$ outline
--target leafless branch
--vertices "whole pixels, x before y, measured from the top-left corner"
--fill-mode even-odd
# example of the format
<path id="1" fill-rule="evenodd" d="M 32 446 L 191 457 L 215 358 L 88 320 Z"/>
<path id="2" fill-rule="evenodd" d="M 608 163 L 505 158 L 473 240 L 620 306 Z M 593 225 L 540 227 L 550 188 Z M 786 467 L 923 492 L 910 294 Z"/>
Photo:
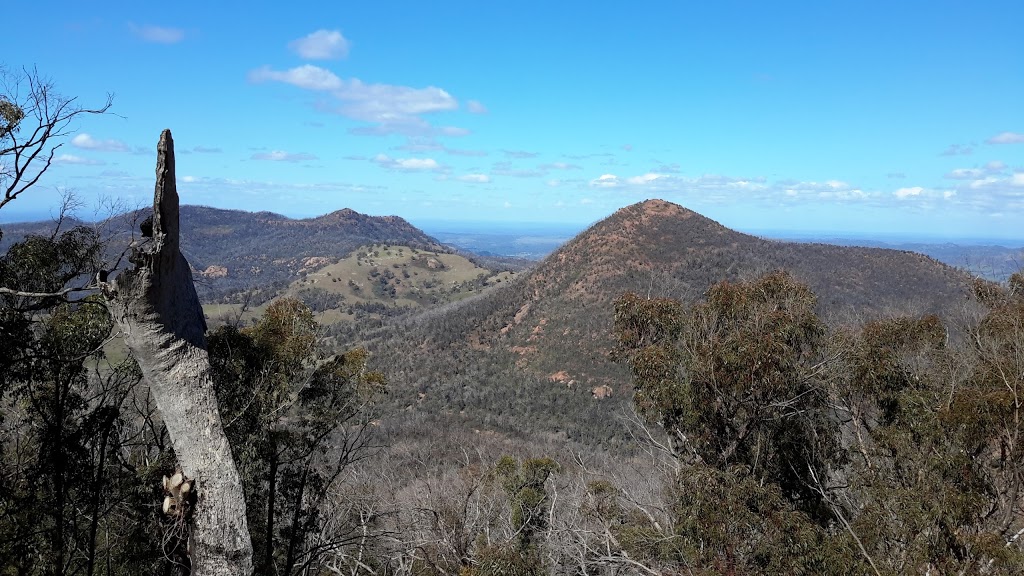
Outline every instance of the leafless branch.
<path id="1" fill-rule="evenodd" d="M 61 140 L 73 131 L 73 122 L 81 116 L 106 113 L 113 104 L 113 94 L 108 94 L 104 103 L 100 107 L 88 108 L 78 105 L 75 98 L 69 98 L 56 93 L 53 82 L 40 76 L 36 69 L 23 69 L 20 73 L 0 68 L 0 188 L 3 192 L 0 202 L 0 209 L 38 182 L 53 163 L 56 151 L 65 143 Z"/>

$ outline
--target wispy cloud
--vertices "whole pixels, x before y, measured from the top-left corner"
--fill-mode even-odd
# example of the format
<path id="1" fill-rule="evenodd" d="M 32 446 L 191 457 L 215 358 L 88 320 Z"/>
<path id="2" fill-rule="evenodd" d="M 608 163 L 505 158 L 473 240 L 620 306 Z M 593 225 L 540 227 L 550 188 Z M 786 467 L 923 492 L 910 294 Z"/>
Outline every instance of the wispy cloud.
<path id="1" fill-rule="evenodd" d="M 517 168 L 513 166 L 511 162 L 498 162 L 494 164 L 491 171 L 493 175 L 507 176 L 521 178 L 532 178 L 545 176 L 546 172 L 541 170 Z"/>
<path id="2" fill-rule="evenodd" d="M 99 175 L 99 177 L 106 178 L 126 179 L 135 177 L 132 173 L 122 170 L 112 170 L 108 169 L 103 171 Z"/>
<path id="3" fill-rule="evenodd" d="M 448 154 L 457 156 L 474 157 L 481 157 L 489 155 L 486 151 L 480 150 L 460 149 L 444 148 L 444 151 Z"/>
<path id="4" fill-rule="evenodd" d="M 134 35 L 146 42 L 162 44 L 174 44 L 183 40 L 185 36 L 184 30 L 177 28 L 148 25 L 137 25 L 129 22 L 128 26 Z"/>
<path id="5" fill-rule="evenodd" d="M 252 209 L 253 205 L 261 206 L 265 209 L 286 211 L 299 209 L 321 208 L 326 212 L 346 203 L 351 203 L 353 196 L 361 194 L 379 198 L 386 187 L 327 181 L 323 182 L 299 183 L 284 181 L 273 181 L 186 175 L 178 180 L 178 190 L 189 203 L 215 202 L 226 208 Z M 152 180 L 150 175 L 141 184 L 141 190 L 151 195 Z"/>
<path id="6" fill-rule="evenodd" d="M 472 183 L 489 183 L 491 180 L 489 176 L 485 174 L 467 174 L 456 177 L 456 179 L 463 182 Z"/>
<path id="7" fill-rule="evenodd" d="M 392 158 L 384 154 L 379 154 L 370 160 L 384 169 L 412 172 L 419 171 L 440 171 L 444 169 L 434 158 Z"/>
<path id="8" fill-rule="evenodd" d="M 925 193 L 925 188 L 918 186 L 916 187 L 908 187 L 900 188 L 894 191 L 893 195 L 898 198 L 907 198 L 916 197 L 920 196 Z"/>
<path id="9" fill-rule="evenodd" d="M 73 137 L 71 141 L 72 146 L 82 149 L 87 150 L 110 152 L 127 152 L 131 149 L 123 142 L 115 139 L 99 140 L 86 133 L 81 133 Z"/>
<path id="10" fill-rule="evenodd" d="M 1015 144 L 1024 143 L 1024 134 L 1006 131 L 1008 132 L 1002 132 L 986 140 L 986 143 L 991 144 Z"/>
<path id="11" fill-rule="evenodd" d="M 542 165 L 538 167 L 543 170 L 577 170 L 582 168 L 581 166 L 574 164 L 567 163 L 561 162 L 555 162 Z"/>
<path id="12" fill-rule="evenodd" d="M 303 58 L 315 60 L 341 59 L 347 57 L 351 43 L 337 30 L 320 29 L 302 38 L 294 40 L 288 44 L 288 48 Z"/>
<path id="13" fill-rule="evenodd" d="M 507 158 L 523 159 L 538 157 L 539 153 L 535 152 L 516 150 L 501 150 Z"/>
<path id="14" fill-rule="evenodd" d="M 98 160 L 83 157 L 71 154 L 62 154 L 54 158 L 54 163 L 58 164 L 79 165 L 104 165 L 105 162 Z"/>
<path id="15" fill-rule="evenodd" d="M 663 163 L 656 160 L 654 161 L 658 163 L 656 165 L 652 170 L 652 172 L 659 173 L 664 173 L 673 174 L 681 172 L 680 163 Z"/>
<path id="16" fill-rule="evenodd" d="M 933 209 L 941 205 L 952 206 L 958 202 L 958 195 L 957 191 L 952 189 L 932 188 L 917 186 L 912 187 L 905 187 L 899 188 L 892 192 L 892 196 L 899 202 L 904 205 L 909 204 L 920 208 L 929 209 Z"/>
<path id="17" fill-rule="evenodd" d="M 713 203 L 734 200 L 741 194 L 744 200 L 769 202 L 776 205 L 801 201 L 857 201 L 880 197 L 880 193 L 867 191 L 839 180 L 816 181 L 782 180 L 770 182 L 765 177 L 738 177 L 710 174 L 694 177 L 685 177 L 665 173 L 649 172 L 632 176 L 622 176 L 612 173 L 605 173 L 588 181 L 590 188 L 649 194 L 680 195 L 693 195 L 701 201 Z"/>
<path id="18" fill-rule="evenodd" d="M 424 119 L 417 117 L 402 117 L 366 126 L 361 126 L 350 129 L 349 132 L 354 135 L 371 136 L 403 135 L 409 137 L 427 137 L 450 136 L 455 137 L 469 135 L 469 131 L 461 128 L 448 126 L 438 127 L 432 125 Z"/>
<path id="19" fill-rule="evenodd" d="M 467 103 L 467 111 L 474 114 L 484 114 L 488 113 L 488 108 L 480 102 L 476 100 L 468 100 Z"/>
<path id="20" fill-rule="evenodd" d="M 291 153 L 279 150 L 275 150 L 268 152 L 262 152 L 253 154 L 250 158 L 253 160 L 275 161 L 282 162 L 299 162 L 316 160 L 317 156 L 307 153 Z"/>
<path id="21" fill-rule="evenodd" d="M 971 180 L 984 176 L 984 171 L 977 169 L 955 169 L 943 176 L 948 179 L 965 180 Z"/>
<path id="22" fill-rule="evenodd" d="M 942 156 L 949 156 L 970 155 L 974 151 L 972 147 L 958 144 L 952 144 L 939 154 Z"/>
<path id="23" fill-rule="evenodd" d="M 992 161 L 979 168 L 961 168 L 953 170 L 944 175 L 944 178 L 958 180 L 976 180 L 996 175 L 1002 174 L 1007 168 L 1006 164 L 1000 161 Z"/>
<path id="24" fill-rule="evenodd" d="M 955 188 L 956 195 L 958 202 L 977 210 L 986 211 L 1016 212 L 1024 209 L 1024 171 L 1018 170 L 1011 172 L 1000 170 L 978 173 L 976 178 L 959 180 Z"/>
<path id="25" fill-rule="evenodd" d="M 397 118 L 410 117 L 436 112 L 454 110 L 458 107 L 457 101 L 446 91 L 437 87 L 415 88 L 384 84 L 366 84 L 356 78 L 347 82 L 344 88 L 334 95 L 347 104 L 340 110 L 346 115 L 363 120 L 386 123 Z"/>
<path id="26" fill-rule="evenodd" d="M 459 109 L 458 101 L 445 90 L 432 86 L 420 88 L 386 84 L 369 84 L 356 79 L 344 80 L 329 70 L 308 64 L 287 70 L 275 70 L 267 66 L 251 71 L 248 77 L 252 83 L 281 82 L 308 90 L 327 93 L 333 100 L 318 102 L 317 107 L 324 112 L 334 113 L 372 125 L 354 128 L 351 133 L 362 135 L 382 135 L 399 134 L 409 136 L 464 136 L 470 132 L 465 129 L 451 126 L 434 127 L 421 116 L 428 114 Z"/>
<path id="27" fill-rule="evenodd" d="M 317 66 L 307 64 L 287 70 L 281 71 L 274 70 L 267 66 L 251 71 L 248 76 L 250 82 L 257 83 L 272 81 L 286 83 L 304 89 L 318 91 L 339 90 L 343 84 L 341 79 L 332 72 Z"/>
<path id="28" fill-rule="evenodd" d="M 610 158 L 614 157 L 614 154 L 607 152 L 603 152 L 599 153 L 577 154 L 563 154 L 562 156 L 569 159 L 574 160 L 580 160 L 598 158 Z"/>
<path id="29" fill-rule="evenodd" d="M 222 149 L 217 147 L 213 147 L 195 146 L 191 151 L 198 153 L 221 153 Z"/>
<path id="30" fill-rule="evenodd" d="M 604 174 L 590 181 L 590 186 L 598 188 L 620 188 L 623 184 L 619 177 L 613 174 Z"/>
<path id="31" fill-rule="evenodd" d="M 481 157 L 489 155 L 486 151 L 481 150 L 457 149 L 448 147 L 439 141 L 434 136 L 420 137 L 413 136 L 408 138 L 405 144 L 394 147 L 393 149 L 411 152 L 443 152 L 450 155 L 468 157 Z"/>

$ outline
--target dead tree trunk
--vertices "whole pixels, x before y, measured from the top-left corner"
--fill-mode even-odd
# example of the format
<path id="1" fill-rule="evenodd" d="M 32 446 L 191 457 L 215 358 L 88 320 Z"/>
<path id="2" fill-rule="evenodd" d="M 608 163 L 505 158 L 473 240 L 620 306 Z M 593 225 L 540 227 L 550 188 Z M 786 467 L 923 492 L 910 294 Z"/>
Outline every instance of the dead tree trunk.
<path id="1" fill-rule="evenodd" d="M 179 202 L 175 182 L 173 141 L 169 130 L 164 130 L 158 145 L 155 194 L 151 227 L 143 225 L 143 239 L 132 246 L 130 260 L 134 266 L 104 286 L 111 312 L 152 391 L 170 436 L 177 459 L 184 475 L 194 480 L 196 499 L 191 513 L 190 555 L 193 575 L 249 575 L 252 571 L 252 551 L 241 481 L 222 427 L 215 396 L 205 338 L 206 325 L 188 264 L 179 250 Z"/>

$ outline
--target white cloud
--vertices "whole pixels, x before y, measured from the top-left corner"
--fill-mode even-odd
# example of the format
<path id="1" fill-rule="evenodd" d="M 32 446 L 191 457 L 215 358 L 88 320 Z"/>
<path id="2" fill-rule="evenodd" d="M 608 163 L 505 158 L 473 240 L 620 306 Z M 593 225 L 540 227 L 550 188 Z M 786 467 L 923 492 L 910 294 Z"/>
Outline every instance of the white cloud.
<path id="1" fill-rule="evenodd" d="M 590 181 L 590 185 L 593 187 L 604 188 L 615 188 L 621 186 L 621 182 L 617 176 L 613 174 L 604 174 Z"/>
<path id="2" fill-rule="evenodd" d="M 480 102 L 476 100 L 468 100 L 467 103 L 467 111 L 474 114 L 484 114 L 488 113 L 488 108 Z"/>
<path id="3" fill-rule="evenodd" d="M 72 146 L 85 150 L 123 152 L 129 151 L 129 147 L 124 143 L 118 140 L 111 139 L 107 140 L 97 140 L 87 133 L 81 133 L 73 137 L 71 141 Z"/>
<path id="4" fill-rule="evenodd" d="M 1024 143 L 1024 134 L 1011 132 L 1002 132 L 986 140 L 986 143 L 991 144 L 1013 144 Z"/>
<path id="5" fill-rule="evenodd" d="M 490 177 L 485 174 L 468 174 L 457 177 L 457 179 L 464 182 L 473 183 L 488 183 L 491 181 Z"/>
<path id="6" fill-rule="evenodd" d="M 303 58 L 314 60 L 339 59 L 347 57 L 350 45 L 349 41 L 337 30 L 320 29 L 302 38 L 293 41 L 288 44 L 289 48 Z"/>
<path id="7" fill-rule="evenodd" d="M 470 134 L 470 131 L 467 129 L 451 126 L 443 126 L 445 127 L 440 127 L 437 131 L 438 134 L 446 136 L 465 136 Z"/>
<path id="8" fill-rule="evenodd" d="M 316 160 L 317 156 L 307 153 L 290 153 L 285 151 L 276 150 L 269 152 L 254 153 L 250 159 L 257 160 L 293 162 L 298 162 Z"/>
<path id="9" fill-rule="evenodd" d="M 139 26 L 129 22 L 129 27 L 135 35 L 146 42 L 164 44 L 172 44 L 177 43 L 184 39 L 185 34 L 184 30 L 176 28 L 147 25 Z"/>
<path id="10" fill-rule="evenodd" d="M 545 164 L 540 166 L 541 169 L 548 170 L 573 170 L 582 169 L 579 165 L 562 162 L 556 162 Z"/>
<path id="11" fill-rule="evenodd" d="M 544 171 L 531 169 L 515 168 L 511 162 L 507 161 L 502 161 L 494 164 L 491 171 L 493 175 L 507 176 L 521 178 L 533 178 L 547 175 Z"/>
<path id="12" fill-rule="evenodd" d="M 502 150 L 506 157 L 520 159 L 533 158 L 539 155 L 539 153 L 535 152 L 516 150 Z"/>
<path id="13" fill-rule="evenodd" d="M 658 162 L 658 165 L 651 172 L 661 173 L 663 174 L 668 173 L 675 174 L 680 172 L 680 163 L 664 163 Z"/>
<path id="14" fill-rule="evenodd" d="M 976 179 L 984 175 L 984 171 L 977 169 L 955 169 L 943 176 L 948 179 L 965 180 L 969 180 Z"/>
<path id="15" fill-rule="evenodd" d="M 960 204 L 972 209 L 985 212 L 1000 211 L 1007 213 L 1012 213 L 1024 210 L 1024 171 L 1018 170 L 1009 175 L 1002 171 L 988 173 L 984 177 L 959 182 L 955 189 L 955 201 Z"/>
<path id="16" fill-rule="evenodd" d="M 98 176 L 105 179 L 118 179 L 122 180 L 134 178 L 133 174 L 127 171 L 121 170 L 103 170 Z"/>
<path id="17" fill-rule="evenodd" d="M 212 147 L 196 146 L 191 150 L 197 153 L 221 153 L 223 149 L 216 147 Z"/>
<path id="18" fill-rule="evenodd" d="M 912 202 L 921 208 L 931 209 L 937 206 L 936 201 L 955 202 L 958 194 L 956 190 L 927 188 L 919 186 L 907 187 L 896 189 L 892 194 L 899 202 L 904 203 Z"/>
<path id="19" fill-rule="evenodd" d="M 921 196 L 925 192 L 924 187 L 910 187 L 900 188 L 895 191 L 893 195 L 900 199 Z"/>
<path id="20" fill-rule="evenodd" d="M 481 150 L 455 149 L 445 147 L 444 150 L 447 154 L 459 156 L 472 157 L 481 157 L 489 155 L 486 151 Z"/>
<path id="21" fill-rule="evenodd" d="M 1006 164 L 1000 161 L 992 161 L 987 163 L 981 168 L 965 168 L 955 169 L 944 175 L 944 178 L 958 180 L 972 180 L 983 179 L 989 176 L 998 175 L 1002 174 L 1007 167 Z"/>
<path id="22" fill-rule="evenodd" d="M 70 154 L 62 154 L 54 158 L 54 163 L 60 164 L 79 165 L 104 165 L 106 162 L 82 157 Z"/>
<path id="23" fill-rule="evenodd" d="M 970 181 L 966 186 L 972 189 L 981 189 L 990 188 L 1005 182 L 1001 179 L 994 176 L 985 176 Z"/>
<path id="24" fill-rule="evenodd" d="M 392 158 L 384 154 L 379 154 L 371 160 L 382 168 L 403 171 L 438 171 L 443 168 L 437 161 L 431 158 Z"/>
<path id="25" fill-rule="evenodd" d="M 627 181 L 629 184 L 638 185 L 642 185 L 651 183 L 660 178 L 662 178 L 666 175 L 655 173 L 648 173 L 643 175 L 629 178 Z"/>
<path id="26" fill-rule="evenodd" d="M 437 169 L 439 165 L 436 160 L 429 158 L 424 159 L 416 158 L 410 158 L 406 159 L 397 159 L 394 161 L 397 168 L 405 170 L 430 170 Z"/>
<path id="27" fill-rule="evenodd" d="M 307 64 L 287 70 L 275 70 L 266 66 L 251 71 L 248 76 L 250 82 L 259 83 L 272 81 L 285 83 L 307 90 L 328 93 L 335 101 L 320 101 L 315 105 L 322 111 L 336 114 L 372 124 L 352 129 L 351 133 L 363 135 L 384 135 L 399 134 L 416 137 L 439 136 L 463 136 L 470 133 L 467 129 L 452 126 L 434 127 L 420 116 L 427 114 L 456 110 L 459 106 L 458 101 L 443 89 L 432 86 L 420 88 L 386 84 L 368 84 L 357 79 L 343 80 L 331 71 L 314 65 Z"/>
<path id="28" fill-rule="evenodd" d="M 781 192 L 786 198 L 801 199 L 808 199 L 812 198 L 840 200 L 853 200 L 867 198 L 870 194 L 845 182 L 837 180 L 829 180 L 824 182 L 806 181 L 782 180 L 769 184 L 761 177 L 752 185 L 762 192 L 770 196 L 776 191 Z"/>
<path id="29" fill-rule="evenodd" d="M 711 174 L 694 177 L 684 177 L 667 173 L 650 172 L 639 175 L 624 177 L 608 173 L 588 181 L 591 188 L 616 189 L 648 195 L 655 194 L 663 196 L 690 195 L 690 201 L 697 200 L 704 202 L 721 202 L 739 198 L 744 200 L 769 202 L 775 204 L 779 202 L 848 201 L 861 201 L 879 197 L 878 193 L 864 190 L 839 180 L 830 180 L 822 182 L 789 180 L 769 182 L 763 177 L 739 177 Z"/>
<path id="30" fill-rule="evenodd" d="M 422 114 L 457 109 L 458 103 L 448 92 L 433 86 L 418 89 L 409 87 L 384 84 L 366 84 L 356 78 L 347 82 L 344 87 L 337 91 L 335 96 L 347 103 L 342 110 L 347 115 L 357 119 L 384 123 Z"/>
<path id="31" fill-rule="evenodd" d="M 969 155 L 973 153 L 973 148 L 969 146 L 965 146 L 957 144 L 952 144 L 939 155 L 946 156 Z"/>
<path id="32" fill-rule="evenodd" d="M 250 82 L 259 83 L 270 81 L 282 82 L 304 89 L 318 91 L 326 91 L 342 89 L 343 81 L 332 72 L 316 66 L 308 64 L 284 71 L 276 71 L 267 66 L 251 71 L 248 76 Z"/>
<path id="33" fill-rule="evenodd" d="M 436 128 L 424 119 L 417 117 L 404 117 L 399 119 L 351 128 L 349 132 L 356 135 L 369 136 L 378 136 L 401 135 L 413 137 L 460 136 L 469 133 L 456 130 L 448 130 Z M 333 108 L 331 112 L 345 115 L 342 111 Z"/>

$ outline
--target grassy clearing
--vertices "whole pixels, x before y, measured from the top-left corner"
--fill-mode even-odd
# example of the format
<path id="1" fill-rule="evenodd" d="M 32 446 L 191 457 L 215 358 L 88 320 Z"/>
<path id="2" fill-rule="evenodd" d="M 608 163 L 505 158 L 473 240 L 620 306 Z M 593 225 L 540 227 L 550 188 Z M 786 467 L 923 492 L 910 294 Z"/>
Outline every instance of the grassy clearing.
<path id="1" fill-rule="evenodd" d="M 284 295 L 300 298 L 320 312 L 323 324 L 349 320 L 358 316 L 354 310 L 381 312 L 380 308 L 415 308 L 459 300 L 488 287 L 510 280 L 515 274 L 510 272 L 497 272 L 478 266 L 462 256 L 414 249 L 407 246 L 377 244 L 361 247 L 342 260 L 322 265 L 316 261 L 311 261 L 309 270 L 303 270 L 303 277 L 293 283 L 284 291 Z"/>

